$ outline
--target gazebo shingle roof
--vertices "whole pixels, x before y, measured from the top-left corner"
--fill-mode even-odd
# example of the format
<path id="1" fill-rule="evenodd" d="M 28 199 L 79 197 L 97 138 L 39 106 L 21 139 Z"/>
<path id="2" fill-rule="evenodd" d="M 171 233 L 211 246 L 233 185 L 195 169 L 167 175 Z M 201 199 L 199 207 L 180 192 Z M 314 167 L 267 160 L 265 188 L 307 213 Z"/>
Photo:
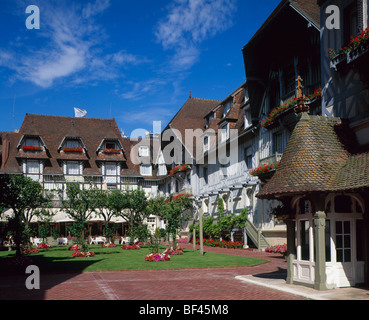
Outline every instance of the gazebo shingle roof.
<path id="1" fill-rule="evenodd" d="M 270 199 L 299 193 L 318 192 L 326 192 L 361 188 L 365 187 L 369 187 L 369 153 L 355 154 L 351 154 L 352 146 L 352 140 L 349 146 L 345 144 L 347 135 L 352 136 L 352 132 L 348 132 L 349 128 L 340 119 L 303 114 L 300 120 L 297 124 L 292 134 L 281 160 L 278 168 L 272 178 L 268 181 L 256 197 Z"/>

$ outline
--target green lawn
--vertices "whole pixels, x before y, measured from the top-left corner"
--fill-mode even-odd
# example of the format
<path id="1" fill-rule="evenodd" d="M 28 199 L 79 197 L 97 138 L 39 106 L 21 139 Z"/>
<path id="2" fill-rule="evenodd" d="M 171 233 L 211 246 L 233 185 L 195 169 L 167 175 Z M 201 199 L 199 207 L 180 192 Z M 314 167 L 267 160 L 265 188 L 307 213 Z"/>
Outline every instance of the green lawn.
<path id="1" fill-rule="evenodd" d="M 250 266 L 267 262 L 265 260 L 254 258 L 236 256 L 206 252 L 204 256 L 199 255 L 199 251 L 185 250 L 183 255 L 172 255 L 170 261 L 150 262 L 144 260 L 144 257 L 150 252 L 150 248 L 142 248 L 138 250 L 123 250 L 119 245 L 114 248 L 103 248 L 97 245 L 92 245 L 88 248 L 95 253 L 95 257 L 73 258 L 72 251 L 67 250 L 66 246 L 58 246 L 48 249 L 41 249 L 38 254 L 28 255 L 33 259 L 33 264 L 38 266 L 41 272 L 59 272 L 82 271 L 119 270 L 138 270 L 161 269 L 186 268 L 227 267 L 225 266 Z M 0 264 L 8 257 L 13 256 L 15 252 L 2 251 L 0 254 Z M 164 245 L 160 250 L 162 253 L 165 249 Z"/>

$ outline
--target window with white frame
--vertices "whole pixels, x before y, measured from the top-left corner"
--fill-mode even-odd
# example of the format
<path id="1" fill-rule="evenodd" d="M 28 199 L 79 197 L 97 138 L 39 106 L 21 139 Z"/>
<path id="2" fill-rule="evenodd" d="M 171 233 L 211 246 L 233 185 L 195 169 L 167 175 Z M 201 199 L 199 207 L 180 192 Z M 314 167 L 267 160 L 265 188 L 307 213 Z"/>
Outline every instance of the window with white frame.
<path id="1" fill-rule="evenodd" d="M 145 157 L 149 156 L 149 147 L 147 146 L 140 146 L 139 149 L 139 156 L 141 157 Z"/>
<path id="2" fill-rule="evenodd" d="M 110 176 L 116 176 L 117 174 L 117 164 L 115 163 L 106 163 L 105 166 L 105 175 Z"/>
<path id="3" fill-rule="evenodd" d="M 26 163 L 25 172 L 27 174 L 35 174 L 39 175 L 41 173 L 40 170 L 40 165 L 39 161 L 28 160 Z"/>
<path id="4" fill-rule="evenodd" d="M 224 142 L 229 139 L 229 123 L 225 123 L 227 124 L 222 125 L 221 130 L 221 142 Z"/>
<path id="5" fill-rule="evenodd" d="M 282 132 L 278 132 L 273 135 L 273 149 L 274 153 L 283 153 L 285 148 L 284 139 L 283 141 L 283 136 Z"/>
<path id="6" fill-rule="evenodd" d="M 204 138 L 204 145 L 203 149 L 204 153 L 208 151 L 209 149 L 209 138 L 210 137 L 206 136 Z"/>
<path id="7" fill-rule="evenodd" d="M 251 118 L 251 113 L 250 106 L 249 106 L 244 109 L 244 127 L 245 129 L 249 127 L 252 123 Z"/>
<path id="8" fill-rule="evenodd" d="M 69 175 L 79 175 L 81 174 L 80 165 L 78 161 L 68 161 L 66 164 L 66 174 Z"/>
<path id="9" fill-rule="evenodd" d="M 163 176 L 167 174 L 167 169 L 165 164 L 159 164 L 158 167 L 158 174 L 159 176 Z"/>
<path id="10" fill-rule="evenodd" d="M 70 148 L 76 148 L 81 147 L 81 144 L 79 140 L 78 140 L 72 139 L 74 140 L 67 140 L 65 144 L 65 147 Z"/>
<path id="11" fill-rule="evenodd" d="M 37 138 L 26 138 L 24 144 L 26 146 L 32 146 L 39 147 L 40 145 L 40 140 Z"/>
<path id="12" fill-rule="evenodd" d="M 249 100 L 249 94 L 247 88 L 245 88 L 244 91 L 244 101 L 246 104 Z"/>
<path id="13" fill-rule="evenodd" d="M 215 114 L 213 113 L 211 113 L 206 119 L 206 126 L 207 128 L 210 124 L 213 118 L 215 118 Z"/>
<path id="14" fill-rule="evenodd" d="M 223 111 L 223 117 L 225 117 L 227 115 L 231 108 L 233 102 L 232 98 L 231 100 L 227 102 L 224 106 Z"/>
<path id="15" fill-rule="evenodd" d="M 141 175 L 146 176 L 151 176 L 152 174 L 152 166 L 149 164 L 141 164 L 140 167 L 140 171 Z"/>
<path id="16" fill-rule="evenodd" d="M 244 150 L 244 158 L 247 169 L 251 169 L 252 167 L 252 147 L 250 146 L 251 147 L 246 147 Z"/>

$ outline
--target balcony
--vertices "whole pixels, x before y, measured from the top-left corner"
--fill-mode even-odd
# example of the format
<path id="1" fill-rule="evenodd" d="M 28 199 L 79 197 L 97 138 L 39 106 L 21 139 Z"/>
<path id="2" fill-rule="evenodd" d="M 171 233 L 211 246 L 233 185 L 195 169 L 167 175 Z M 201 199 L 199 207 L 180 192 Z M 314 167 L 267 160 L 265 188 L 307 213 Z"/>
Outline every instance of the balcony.
<path id="1" fill-rule="evenodd" d="M 266 158 L 262 159 L 259 160 L 259 165 L 265 165 L 275 162 L 279 162 L 281 159 L 283 154 L 281 153 L 277 153 L 273 154 L 273 155 Z"/>

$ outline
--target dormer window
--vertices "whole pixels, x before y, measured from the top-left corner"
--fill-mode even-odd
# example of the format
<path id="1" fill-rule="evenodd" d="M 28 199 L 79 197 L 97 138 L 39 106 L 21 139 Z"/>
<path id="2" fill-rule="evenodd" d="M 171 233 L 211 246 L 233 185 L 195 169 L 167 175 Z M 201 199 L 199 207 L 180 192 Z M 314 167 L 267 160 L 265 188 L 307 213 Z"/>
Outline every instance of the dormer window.
<path id="1" fill-rule="evenodd" d="M 223 118 L 227 115 L 231 108 L 233 101 L 231 100 L 229 101 L 224 105 L 223 112 Z"/>
<path id="2" fill-rule="evenodd" d="M 139 149 L 139 156 L 142 157 L 148 157 L 149 155 L 149 147 L 147 146 L 140 146 Z"/>
<path id="3" fill-rule="evenodd" d="M 142 176 L 151 176 L 152 174 L 152 168 L 151 164 L 141 164 L 140 167 L 140 172 Z"/>
<path id="4" fill-rule="evenodd" d="M 83 148 L 80 140 L 78 139 L 67 139 L 64 144 L 62 148 L 62 151 L 65 152 L 82 152 L 83 150 Z"/>
<path id="5" fill-rule="evenodd" d="M 221 142 L 224 142 L 229 139 L 229 124 L 228 122 L 224 124 L 223 124 L 221 128 Z"/>
<path id="6" fill-rule="evenodd" d="M 210 137 L 206 136 L 204 138 L 204 144 L 203 151 L 205 154 L 208 150 L 209 152 L 209 138 Z"/>
<path id="7" fill-rule="evenodd" d="M 249 105 L 244 108 L 244 127 L 245 129 L 249 127 L 252 123 L 251 118 L 251 114 L 250 105 Z"/>
<path id="8" fill-rule="evenodd" d="M 42 151 L 43 149 L 43 145 L 44 145 L 41 141 L 39 137 L 33 136 L 31 137 L 24 137 L 21 141 L 19 147 L 24 151 Z"/>
<path id="9" fill-rule="evenodd" d="M 114 154 L 120 154 L 123 148 L 119 140 L 117 139 L 104 139 L 100 144 L 96 152 L 99 153 Z"/>
<path id="10" fill-rule="evenodd" d="M 208 115 L 208 117 L 206 117 L 206 127 L 207 129 L 210 124 L 213 118 L 215 118 L 215 114 L 214 113 L 210 113 L 212 114 Z"/>

